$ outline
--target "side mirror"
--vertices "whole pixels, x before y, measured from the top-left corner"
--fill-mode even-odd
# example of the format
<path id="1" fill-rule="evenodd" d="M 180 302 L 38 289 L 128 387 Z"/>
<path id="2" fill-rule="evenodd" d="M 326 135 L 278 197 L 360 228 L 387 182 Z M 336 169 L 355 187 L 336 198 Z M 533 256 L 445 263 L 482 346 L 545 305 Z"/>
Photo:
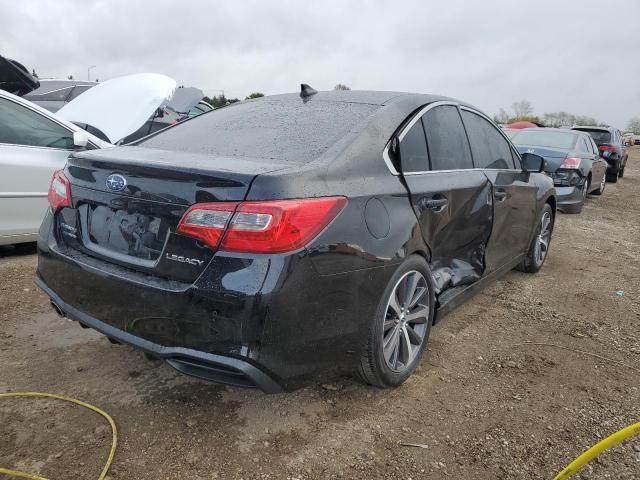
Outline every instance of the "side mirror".
<path id="1" fill-rule="evenodd" d="M 545 159 L 541 156 L 536 154 L 530 153 L 524 153 L 521 155 L 522 159 L 522 168 L 523 172 L 530 173 L 539 173 L 544 171 L 546 164 Z"/>
<path id="2" fill-rule="evenodd" d="M 73 143 L 76 148 L 86 148 L 89 140 L 89 138 L 86 132 L 76 131 L 73 134 Z"/>

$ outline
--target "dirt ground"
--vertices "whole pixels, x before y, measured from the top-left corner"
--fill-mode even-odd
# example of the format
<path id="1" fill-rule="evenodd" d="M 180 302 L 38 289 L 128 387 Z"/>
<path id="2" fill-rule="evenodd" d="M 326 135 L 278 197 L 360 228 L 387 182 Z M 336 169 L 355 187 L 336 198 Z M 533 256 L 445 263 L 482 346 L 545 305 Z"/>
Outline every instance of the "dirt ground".
<path id="1" fill-rule="evenodd" d="M 110 479 L 441 479 L 550 479 L 579 453 L 605 436 L 640 419 L 640 148 L 634 147 L 625 176 L 618 184 L 608 184 L 603 197 L 590 197 L 581 215 L 559 215 L 547 264 L 537 276 L 513 272 L 466 304 L 433 330 L 427 354 L 417 372 L 400 389 L 382 391 L 342 377 L 330 385 L 309 387 L 294 393 L 268 396 L 256 391 L 227 388 L 184 377 L 163 364 L 145 360 L 142 354 L 128 347 L 111 345 L 103 336 L 57 317 L 33 282 L 37 256 L 0 248 L 0 391 L 37 391 L 61 393 L 88 401 L 108 411 L 118 423 L 120 441 Z M 0 399 L 0 466 L 43 475 L 51 479 L 97 479 L 110 448 L 110 431 L 99 415 L 50 400 Z M 575 478 L 640 479 L 640 439 L 634 439 L 602 455 Z M 558 346 L 590 352 L 615 362 L 565 350 Z M 422 444 L 424 448 L 401 446 L 401 441 Z"/>

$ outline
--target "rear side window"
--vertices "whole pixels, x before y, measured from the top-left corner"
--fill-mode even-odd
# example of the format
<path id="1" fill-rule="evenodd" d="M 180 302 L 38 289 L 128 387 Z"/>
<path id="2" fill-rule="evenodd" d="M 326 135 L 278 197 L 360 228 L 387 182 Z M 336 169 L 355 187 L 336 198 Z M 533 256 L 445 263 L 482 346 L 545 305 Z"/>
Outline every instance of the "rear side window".
<path id="1" fill-rule="evenodd" d="M 590 149 L 585 138 L 580 138 L 577 144 L 577 148 L 579 152 L 590 153 Z"/>
<path id="2" fill-rule="evenodd" d="M 474 163 L 477 168 L 494 169 L 513 169 L 514 167 L 512 152 L 510 145 L 501 133 L 488 121 L 479 115 L 465 110 L 463 110 L 462 115 L 470 143 Z"/>
<path id="3" fill-rule="evenodd" d="M 422 120 L 420 119 L 410 128 L 400 143 L 400 152 L 401 166 L 403 173 L 420 172 L 429 170 L 427 146 L 423 129 Z"/>
<path id="4" fill-rule="evenodd" d="M 428 111 L 423 117 L 424 124 L 432 170 L 472 169 L 473 165 L 467 139 L 457 107 L 453 106 L 439 106 Z"/>

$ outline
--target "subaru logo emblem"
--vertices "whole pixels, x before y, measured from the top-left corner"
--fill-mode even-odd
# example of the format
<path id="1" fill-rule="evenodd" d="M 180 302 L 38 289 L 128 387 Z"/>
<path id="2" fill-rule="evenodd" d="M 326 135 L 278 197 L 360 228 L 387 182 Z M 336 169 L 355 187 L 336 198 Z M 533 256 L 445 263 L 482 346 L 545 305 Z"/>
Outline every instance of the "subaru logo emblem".
<path id="1" fill-rule="evenodd" d="M 127 181 L 122 175 L 116 174 L 112 174 L 107 178 L 106 183 L 107 187 L 111 190 L 117 192 L 123 191 L 127 185 Z"/>

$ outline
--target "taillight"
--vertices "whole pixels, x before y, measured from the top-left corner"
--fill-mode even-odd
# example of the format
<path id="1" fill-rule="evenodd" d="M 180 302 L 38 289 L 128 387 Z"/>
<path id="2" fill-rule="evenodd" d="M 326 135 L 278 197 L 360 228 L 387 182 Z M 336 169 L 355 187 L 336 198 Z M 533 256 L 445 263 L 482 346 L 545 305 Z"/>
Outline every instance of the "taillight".
<path id="1" fill-rule="evenodd" d="M 604 155 L 602 156 L 608 156 L 615 153 L 619 153 L 618 147 L 615 145 L 603 144 L 598 147 L 600 152 Z"/>
<path id="2" fill-rule="evenodd" d="M 562 163 L 559 168 L 566 169 L 578 169 L 582 160 L 578 158 L 568 157 L 567 157 Z"/>
<path id="3" fill-rule="evenodd" d="M 178 225 L 177 232 L 197 238 L 212 247 L 224 251 L 254 253 L 280 253 L 292 251 L 302 248 L 312 240 L 337 216 L 347 203 L 345 197 L 326 197 L 311 199 L 238 202 L 224 202 L 201 204 L 195 204 L 187 211 Z"/>
<path id="4" fill-rule="evenodd" d="M 69 181 L 64 174 L 62 170 L 57 170 L 53 175 L 48 193 L 48 200 L 50 205 L 54 212 L 63 207 L 71 207 L 72 203 L 71 198 L 71 190 Z"/>

